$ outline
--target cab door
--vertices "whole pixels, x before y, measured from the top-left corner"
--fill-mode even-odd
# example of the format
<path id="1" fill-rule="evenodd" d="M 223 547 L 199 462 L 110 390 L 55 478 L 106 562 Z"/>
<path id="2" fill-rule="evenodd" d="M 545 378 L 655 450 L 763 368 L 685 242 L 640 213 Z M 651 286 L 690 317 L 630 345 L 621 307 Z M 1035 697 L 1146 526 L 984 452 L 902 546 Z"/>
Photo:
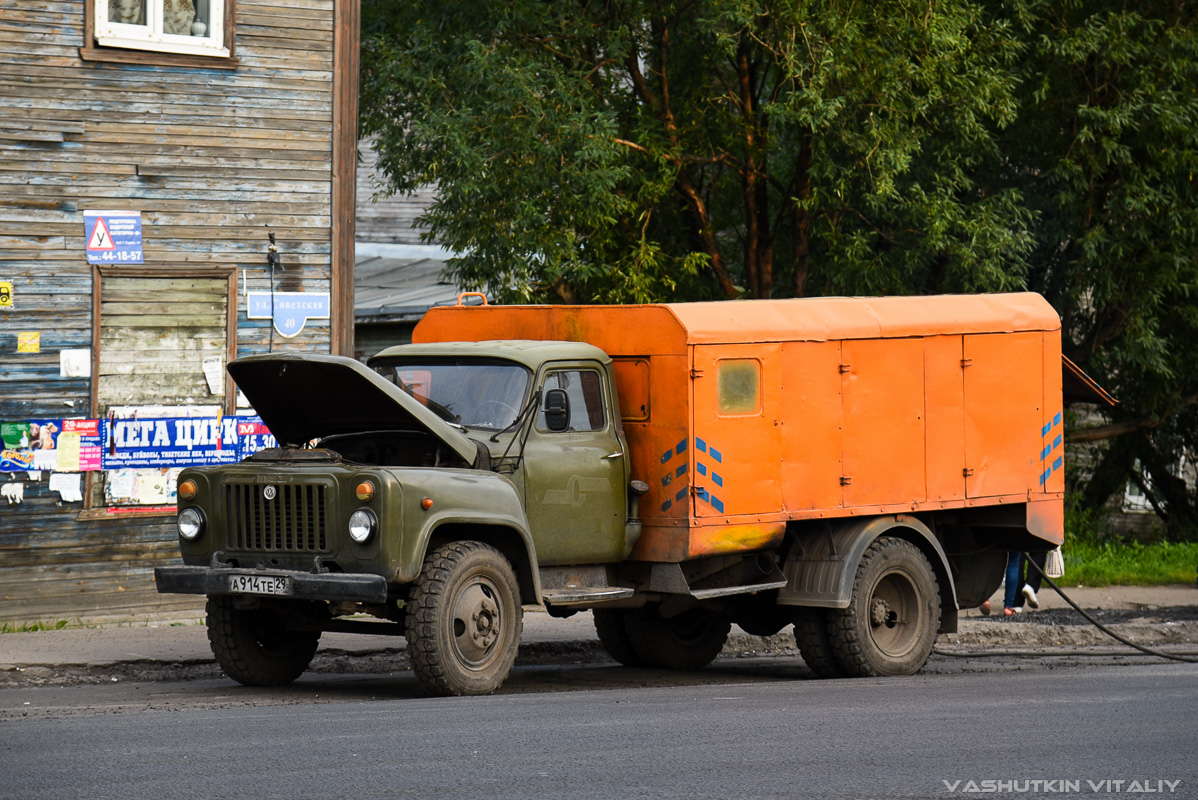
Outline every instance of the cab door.
<path id="1" fill-rule="evenodd" d="M 614 562 L 623 558 L 626 512 L 625 488 L 628 482 L 628 452 L 613 416 L 613 396 L 606 370 L 596 361 L 549 365 L 538 378 L 542 402 L 524 450 L 524 471 L 527 512 L 539 562 L 544 566 Z M 545 392 L 559 388 L 567 393 L 569 417 L 565 431 L 551 431 L 547 425 L 544 408 Z"/>

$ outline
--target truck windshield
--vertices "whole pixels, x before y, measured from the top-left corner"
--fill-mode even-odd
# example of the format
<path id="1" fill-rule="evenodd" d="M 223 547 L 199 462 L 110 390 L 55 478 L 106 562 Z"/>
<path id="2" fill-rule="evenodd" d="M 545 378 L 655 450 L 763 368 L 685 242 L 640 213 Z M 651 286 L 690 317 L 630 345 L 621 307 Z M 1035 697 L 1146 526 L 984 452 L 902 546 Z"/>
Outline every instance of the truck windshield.
<path id="1" fill-rule="evenodd" d="M 414 397 L 447 420 L 466 427 L 501 431 L 514 422 L 523 406 L 530 381 L 530 373 L 527 368 L 510 362 L 478 359 L 438 359 L 417 361 L 408 360 L 377 362 L 371 365 L 378 373 Z"/>

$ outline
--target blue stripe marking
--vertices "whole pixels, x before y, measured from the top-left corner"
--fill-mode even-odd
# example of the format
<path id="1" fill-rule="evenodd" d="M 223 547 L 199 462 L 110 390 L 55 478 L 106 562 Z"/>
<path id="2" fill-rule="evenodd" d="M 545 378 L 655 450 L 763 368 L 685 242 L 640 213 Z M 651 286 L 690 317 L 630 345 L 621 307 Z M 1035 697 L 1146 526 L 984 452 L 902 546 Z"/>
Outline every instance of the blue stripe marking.
<path id="1" fill-rule="evenodd" d="M 718 462 L 722 463 L 722 454 L 713 447 L 710 450 L 710 454 L 713 459 Z"/>
<path id="2" fill-rule="evenodd" d="M 1062 419 L 1062 412 L 1057 412 L 1053 419 L 1053 426 L 1055 427 L 1061 423 Z"/>
<path id="3" fill-rule="evenodd" d="M 664 464 L 668 462 L 673 455 L 673 450 L 668 450 L 662 455 L 661 459 L 661 463 Z"/>
<path id="4" fill-rule="evenodd" d="M 663 512 L 668 510 L 672 506 L 672 502 L 670 499 L 666 499 L 661 505 L 661 509 Z"/>
<path id="5" fill-rule="evenodd" d="M 676 445 L 675 450 L 678 455 L 682 454 L 686 449 L 687 444 L 686 440 L 682 440 Z"/>
<path id="6" fill-rule="evenodd" d="M 1062 444 L 1063 439 L 1062 435 L 1057 435 L 1052 444 L 1052 449 L 1056 449 L 1058 447 Z"/>
<path id="7" fill-rule="evenodd" d="M 1042 474 L 1039 478 L 1039 483 L 1042 485 L 1046 484 L 1046 482 L 1052 473 L 1053 471 L 1049 470 Z"/>
<path id="8" fill-rule="evenodd" d="M 687 470 L 687 464 L 682 464 L 676 469 L 675 473 L 675 477 L 680 478 L 684 476 Z"/>
<path id="9" fill-rule="evenodd" d="M 685 497 L 687 493 L 687 487 L 682 487 L 684 488 L 679 489 L 674 498 L 676 501 L 681 502 Z"/>
<path id="10" fill-rule="evenodd" d="M 710 501 L 712 506 L 716 508 L 720 513 L 724 513 L 724 504 L 717 498 L 713 496 Z"/>
<path id="11" fill-rule="evenodd" d="M 696 467 L 697 471 L 700 475 L 707 475 L 707 468 L 705 464 L 701 463 L 697 463 Z"/>
<path id="12" fill-rule="evenodd" d="M 673 481 L 673 476 L 668 473 L 661 478 L 661 482 L 663 486 L 667 486 Z"/>
<path id="13" fill-rule="evenodd" d="M 1052 428 L 1051 424 L 1047 424 L 1042 427 L 1041 435 L 1043 437 L 1048 435 Z"/>
<path id="14" fill-rule="evenodd" d="M 1047 445 L 1041 452 L 1041 461 L 1045 460 L 1051 452 L 1052 448 Z"/>
<path id="15" fill-rule="evenodd" d="M 722 487 L 724 485 L 722 477 L 718 474 L 713 472 L 712 477 L 713 480 L 717 485 Z"/>
<path id="16" fill-rule="evenodd" d="M 695 444 L 697 449 L 702 452 L 707 452 L 707 447 L 706 442 L 702 439 L 696 437 Z"/>
<path id="17" fill-rule="evenodd" d="M 1052 471 L 1056 472 L 1055 471 L 1063 466 L 1063 457 L 1059 457 L 1055 459 L 1052 465 Z"/>

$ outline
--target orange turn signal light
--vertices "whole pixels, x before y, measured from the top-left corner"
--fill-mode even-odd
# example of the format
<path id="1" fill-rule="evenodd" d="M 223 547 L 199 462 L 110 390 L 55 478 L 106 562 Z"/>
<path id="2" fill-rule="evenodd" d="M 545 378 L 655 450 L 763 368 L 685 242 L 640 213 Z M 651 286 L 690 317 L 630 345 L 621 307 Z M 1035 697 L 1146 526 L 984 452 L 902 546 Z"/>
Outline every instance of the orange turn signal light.
<path id="1" fill-rule="evenodd" d="M 198 492 L 197 484 L 192 480 L 186 480 L 177 485 L 177 495 L 179 499 L 186 500 L 191 500 L 195 498 Z"/>
<path id="2" fill-rule="evenodd" d="M 364 481 L 356 487 L 356 495 L 359 500 L 363 502 L 368 502 L 373 498 L 375 491 L 375 486 L 369 481 Z"/>
<path id="3" fill-rule="evenodd" d="M 433 507 L 433 500 L 428 497 L 424 497 L 421 503 L 422 508 L 427 511 Z"/>

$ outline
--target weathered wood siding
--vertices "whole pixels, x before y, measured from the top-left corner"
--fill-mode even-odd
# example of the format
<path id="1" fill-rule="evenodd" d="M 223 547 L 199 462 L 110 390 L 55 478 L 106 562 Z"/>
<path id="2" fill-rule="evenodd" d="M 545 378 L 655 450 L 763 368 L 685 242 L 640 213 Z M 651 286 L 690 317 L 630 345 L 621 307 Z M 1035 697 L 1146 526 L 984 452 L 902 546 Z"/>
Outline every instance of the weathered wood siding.
<path id="1" fill-rule="evenodd" d="M 116 294 L 104 296 L 105 341 L 93 341 L 93 268 L 85 262 L 84 209 L 139 209 L 143 221 L 146 270 L 194 272 L 208 268 L 236 269 L 236 354 L 264 352 L 272 342 L 268 320 L 247 320 L 244 293 L 271 288 L 266 256 L 268 230 L 277 235 L 284 269 L 275 273 L 277 291 L 332 292 L 333 246 L 334 8 L 334 0 L 238 0 L 236 8 L 236 70 L 83 61 L 84 0 L 25 0 L 0 6 L 0 281 L 13 281 L 13 308 L 0 311 L 0 420 L 95 415 L 91 380 L 59 377 L 60 349 L 123 346 L 107 315 L 127 314 L 135 327 L 159 316 L 164 330 L 173 326 L 153 305 L 122 307 Z M 22 505 L 0 505 L 0 621 L 58 618 L 107 618 L 199 608 L 203 598 L 157 595 L 152 584 L 152 567 L 178 559 L 172 518 L 130 515 L 80 521 L 81 503 L 64 503 L 42 480 L 26 483 Z M 310 321 L 296 338 L 272 337 L 275 350 L 330 351 L 330 320 Z M 165 363 L 142 345 L 113 362 L 137 381 L 153 380 L 152 371 Z M 16 354 L 16 335 L 23 330 L 41 332 L 41 353 Z M 104 395 L 120 396 L 120 374 L 99 375 Z M 190 402 L 189 396 L 162 396 L 161 403 Z M 164 392 L 187 395 L 164 379 Z M 163 335 L 187 338 L 182 329 Z M 25 478 L 0 474 L 0 481 Z"/>

